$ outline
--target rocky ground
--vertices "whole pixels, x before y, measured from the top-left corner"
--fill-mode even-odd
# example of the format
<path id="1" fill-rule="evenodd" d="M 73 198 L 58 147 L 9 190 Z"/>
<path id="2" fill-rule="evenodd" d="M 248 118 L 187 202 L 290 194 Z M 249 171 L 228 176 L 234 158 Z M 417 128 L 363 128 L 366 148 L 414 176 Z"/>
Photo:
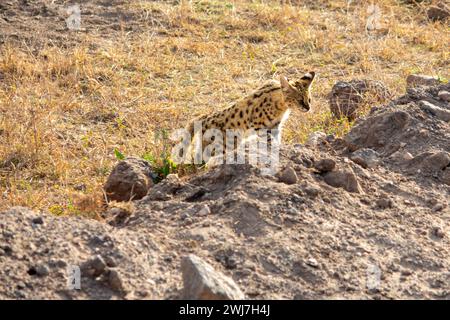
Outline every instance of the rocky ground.
<path id="1" fill-rule="evenodd" d="M 261 175 L 259 168 L 248 165 L 224 165 L 181 179 L 174 175 L 151 187 L 147 195 L 141 199 L 127 203 L 128 209 L 112 208 L 105 217 L 108 223 L 72 217 L 59 217 L 15 207 L 0 214 L 0 298 L 29 299 L 168 299 L 191 298 L 302 299 L 450 299 L 450 125 L 449 84 L 410 88 L 406 94 L 385 106 L 374 107 L 368 116 L 360 120 L 343 140 L 316 132 L 305 145 L 284 146 L 281 151 L 279 173 L 274 176 Z M 81 289 L 73 290 L 68 283 L 74 265 L 81 270 Z"/>

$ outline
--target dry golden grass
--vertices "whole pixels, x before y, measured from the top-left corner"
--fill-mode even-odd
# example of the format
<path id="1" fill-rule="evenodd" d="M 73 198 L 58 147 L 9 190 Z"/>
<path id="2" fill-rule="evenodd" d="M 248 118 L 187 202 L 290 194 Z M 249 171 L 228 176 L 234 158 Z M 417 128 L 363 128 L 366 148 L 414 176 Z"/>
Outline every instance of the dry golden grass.
<path id="1" fill-rule="evenodd" d="M 0 133 L 0 209 L 18 205 L 51 211 L 56 214 L 81 214 L 94 217 L 103 209 L 102 185 L 115 162 L 114 149 L 120 150 L 125 155 L 161 154 L 165 145 L 161 131 L 183 127 L 188 119 L 200 114 L 221 108 L 268 79 L 281 73 L 293 76 L 299 72 L 314 70 L 319 74 L 315 83 L 313 112 L 306 115 L 299 112 L 292 113 L 284 135 L 285 143 L 302 142 L 311 131 L 320 130 L 341 135 L 348 131 L 351 123 L 331 120 L 326 97 L 335 81 L 356 78 L 368 78 L 382 81 L 396 94 L 404 93 L 405 77 L 411 71 L 448 77 L 450 31 L 445 24 L 428 22 L 420 8 L 392 0 L 377 1 L 382 13 L 382 30 L 366 33 L 367 3 L 360 1 L 323 1 L 326 5 L 311 1 L 311 6 L 294 6 L 295 1 L 222 1 L 183 1 L 179 4 L 164 2 L 129 1 L 129 10 L 136 12 L 147 21 L 146 31 L 139 34 L 116 33 L 108 39 L 86 34 L 78 45 L 63 49 L 48 45 L 43 50 L 34 50 L 12 43 L 0 48 Z"/>

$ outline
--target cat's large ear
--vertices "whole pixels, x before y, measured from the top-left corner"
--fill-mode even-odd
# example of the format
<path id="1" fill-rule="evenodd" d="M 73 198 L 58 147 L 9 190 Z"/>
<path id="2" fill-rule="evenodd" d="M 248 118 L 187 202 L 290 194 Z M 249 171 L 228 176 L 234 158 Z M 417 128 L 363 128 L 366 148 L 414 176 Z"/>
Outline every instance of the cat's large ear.
<path id="1" fill-rule="evenodd" d="M 280 75 L 280 84 L 283 91 L 288 92 L 293 89 L 291 85 L 289 83 L 287 79 L 287 78 L 282 75 Z"/>

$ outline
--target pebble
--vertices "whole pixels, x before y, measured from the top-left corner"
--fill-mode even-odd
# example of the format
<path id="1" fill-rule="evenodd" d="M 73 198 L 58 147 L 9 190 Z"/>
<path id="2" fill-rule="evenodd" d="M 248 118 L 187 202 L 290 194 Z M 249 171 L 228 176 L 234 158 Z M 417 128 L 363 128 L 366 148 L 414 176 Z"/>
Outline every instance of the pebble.
<path id="1" fill-rule="evenodd" d="M 443 228 L 437 227 L 433 227 L 431 231 L 432 235 L 435 237 L 440 239 L 444 238 L 445 234 L 445 232 L 441 229 Z"/>
<path id="2" fill-rule="evenodd" d="M 448 102 L 450 102 L 450 92 L 442 90 L 443 91 L 439 91 L 438 96 L 441 100 Z"/>
<path id="3" fill-rule="evenodd" d="M 316 259 L 314 258 L 309 258 L 306 262 L 306 264 L 312 267 L 317 268 L 319 265 Z"/>
<path id="4" fill-rule="evenodd" d="M 125 290 L 121 275 L 120 274 L 117 270 L 113 269 L 109 269 L 108 282 L 111 288 L 112 289 L 116 291 L 123 292 L 127 291 Z"/>
<path id="5" fill-rule="evenodd" d="M 43 224 L 43 218 L 41 217 L 36 217 L 32 219 L 32 223 L 36 225 L 41 224 Z"/>
<path id="6" fill-rule="evenodd" d="M 291 185 L 297 183 L 298 179 L 298 177 L 294 169 L 290 166 L 288 166 L 282 171 L 279 180 L 284 183 Z"/>
<path id="7" fill-rule="evenodd" d="M 336 166 L 336 162 L 332 159 L 328 158 L 327 158 L 319 160 L 314 166 L 317 171 L 322 172 L 327 172 L 332 171 L 335 167 Z"/>
<path id="8" fill-rule="evenodd" d="M 198 211 L 196 215 L 202 217 L 206 216 L 212 213 L 211 212 L 211 211 L 209 206 L 205 204 L 206 205 L 203 205 L 201 209 Z"/>
<path id="9" fill-rule="evenodd" d="M 377 200 L 376 201 L 376 207 L 382 209 L 392 208 L 393 206 L 393 201 L 391 199 L 387 198 L 381 198 Z"/>

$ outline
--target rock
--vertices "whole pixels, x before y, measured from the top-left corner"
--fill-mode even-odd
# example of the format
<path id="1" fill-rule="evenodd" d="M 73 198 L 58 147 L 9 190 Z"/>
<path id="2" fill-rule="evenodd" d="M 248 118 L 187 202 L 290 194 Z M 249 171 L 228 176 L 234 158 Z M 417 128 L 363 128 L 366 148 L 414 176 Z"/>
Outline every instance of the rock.
<path id="1" fill-rule="evenodd" d="M 200 210 L 196 213 L 196 217 L 197 216 L 203 217 L 208 215 L 211 214 L 211 211 L 209 206 L 205 204 L 205 205 L 202 206 Z"/>
<path id="2" fill-rule="evenodd" d="M 320 192 L 320 188 L 316 186 L 309 185 L 304 188 L 305 193 L 312 198 L 314 198 L 318 196 Z"/>
<path id="3" fill-rule="evenodd" d="M 242 263 L 242 260 L 237 253 L 232 250 L 218 250 L 220 251 L 216 252 L 215 257 L 216 261 L 220 262 L 226 269 L 236 269 L 238 265 Z"/>
<path id="4" fill-rule="evenodd" d="M 181 268 L 183 276 L 184 287 L 183 292 L 183 299 L 194 300 L 237 300 L 244 299 L 244 295 L 242 292 L 232 279 L 214 270 L 212 266 L 207 263 L 197 256 L 192 254 L 183 258 L 181 264 Z"/>
<path id="5" fill-rule="evenodd" d="M 316 259 L 314 258 L 309 258 L 306 262 L 306 264 L 312 267 L 317 268 L 319 265 Z"/>
<path id="6" fill-rule="evenodd" d="M 357 150 L 350 155 L 351 160 L 364 168 L 372 168 L 378 165 L 379 161 L 379 154 L 375 151 L 373 149 L 367 148 L 363 148 Z"/>
<path id="7" fill-rule="evenodd" d="M 358 193 L 362 192 L 359 183 L 355 174 L 351 168 L 343 169 L 326 173 L 324 177 L 325 182 L 330 185 L 337 188 L 341 187 L 345 189 L 345 190 L 349 192 Z"/>
<path id="8" fill-rule="evenodd" d="M 439 227 L 436 226 L 431 229 L 431 235 L 436 238 L 440 239 L 444 238 L 445 234 L 445 232 L 441 229 L 443 228 Z"/>
<path id="9" fill-rule="evenodd" d="M 414 158 L 411 153 L 408 152 L 403 150 L 398 150 L 389 156 L 389 160 L 393 161 L 397 163 L 403 163 L 409 161 Z"/>
<path id="10" fill-rule="evenodd" d="M 314 164 L 314 168 L 320 172 L 327 172 L 331 171 L 335 168 L 336 164 L 336 163 L 333 159 L 327 158 L 319 160 L 317 163 Z"/>
<path id="11" fill-rule="evenodd" d="M 28 274 L 32 276 L 34 275 L 42 277 L 46 276 L 49 274 L 49 270 L 46 265 L 42 264 L 37 264 L 39 265 L 33 266 L 28 270 Z"/>
<path id="12" fill-rule="evenodd" d="M 178 174 L 168 174 L 165 179 L 166 180 L 169 182 L 174 183 L 179 182 L 180 179 L 179 178 Z"/>
<path id="13" fill-rule="evenodd" d="M 422 160 L 421 165 L 422 169 L 425 171 L 432 171 L 434 172 L 438 171 L 443 170 L 450 164 L 450 156 L 447 152 L 441 151 L 437 152 L 436 152 L 429 155 L 426 153 L 426 157 Z M 419 158 L 420 158 L 422 154 L 420 154 L 414 159 Z"/>
<path id="14" fill-rule="evenodd" d="M 414 88 L 420 86 L 430 86 L 439 85 L 440 83 L 439 79 L 435 77 L 424 75 L 411 74 L 407 77 L 406 82 L 407 89 L 408 88 Z"/>
<path id="15" fill-rule="evenodd" d="M 309 135 L 306 142 L 305 141 L 305 145 L 313 147 L 323 143 L 326 141 L 327 136 L 325 133 L 318 131 L 316 132 L 314 132 Z"/>
<path id="16" fill-rule="evenodd" d="M 121 274 L 115 269 L 109 269 L 108 278 L 108 283 L 111 288 L 112 289 L 119 292 L 126 292 L 123 281 L 122 280 Z"/>
<path id="17" fill-rule="evenodd" d="M 105 213 L 107 223 L 113 226 L 117 226 L 125 224 L 126 222 L 132 214 L 132 212 L 126 208 L 118 207 L 112 207 L 107 210 L 106 215 Z"/>
<path id="18" fill-rule="evenodd" d="M 433 103 L 431 103 L 427 101 L 423 100 L 419 102 L 420 107 L 425 110 L 428 111 L 434 115 L 438 118 L 443 121 L 448 122 L 450 121 L 450 110 L 447 110 L 432 104 Z"/>
<path id="19" fill-rule="evenodd" d="M 432 211 L 434 212 L 438 212 L 442 211 L 445 207 L 442 203 L 440 203 L 436 204 L 434 207 L 433 205 Z"/>
<path id="20" fill-rule="evenodd" d="M 297 183 L 298 179 L 298 177 L 294 169 L 290 166 L 288 166 L 282 171 L 279 178 L 280 182 L 291 185 Z"/>
<path id="21" fill-rule="evenodd" d="M 381 198 L 377 200 L 376 201 L 376 207 L 382 209 L 392 208 L 393 206 L 393 201 L 390 199 L 386 197 L 387 198 Z"/>
<path id="22" fill-rule="evenodd" d="M 149 163 L 145 160 L 134 158 L 127 158 L 126 160 L 120 161 L 112 171 L 107 180 L 104 187 L 107 197 L 109 201 L 122 201 L 137 200 L 142 198 L 146 195 L 148 191 L 153 185 L 153 179 L 155 176 Z"/>
<path id="23" fill-rule="evenodd" d="M 61 259 L 56 259 L 58 260 L 51 260 L 49 263 L 49 264 L 51 267 L 60 268 L 66 268 L 68 264 L 67 263 L 65 260 Z"/>
<path id="24" fill-rule="evenodd" d="M 24 282 L 20 281 L 16 284 L 18 285 L 16 286 L 18 290 L 22 290 L 26 288 L 26 286 Z"/>
<path id="25" fill-rule="evenodd" d="M 435 21 L 443 21 L 447 20 L 450 15 L 450 9 L 443 3 L 439 3 L 438 5 L 434 6 L 430 6 L 427 10 L 427 16 L 430 20 Z"/>
<path id="26" fill-rule="evenodd" d="M 83 263 L 80 268 L 83 274 L 86 275 L 96 278 L 105 272 L 107 266 L 104 260 L 100 255 L 96 255 L 96 256 Z"/>
<path id="27" fill-rule="evenodd" d="M 354 120 L 357 116 L 359 110 L 364 103 L 367 102 L 367 98 L 369 94 L 378 99 L 375 100 L 384 100 L 390 96 L 388 89 L 381 82 L 372 80 L 352 80 L 348 82 L 338 81 L 333 87 L 329 97 L 330 110 L 335 118 L 341 118 L 346 117 L 350 120 Z"/>
<path id="28" fill-rule="evenodd" d="M 117 267 L 117 264 L 114 258 L 110 256 L 106 256 L 105 259 L 106 265 L 111 268 Z"/>
<path id="29" fill-rule="evenodd" d="M 438 97 L 442 100 L 448 102 L 450 102 L 450 92 L 448 91 L 442 90 L 438 92 Z"/>
<path id="30" fill-rule="evenodd" d="M 443 182 L 444 183 L 450 186 L 450 168 L 447 168 L 443 171 L 441 179 Z"/>
<path id="31" fill-rule="evenodd" d="M 49 271 L 46 265 L 41 264 L 37 266 L 36 267 L 36 274 L 39 276 L 47 276 L 49 273 Z"/>
<path id="32" fill-rule="evenodd" d="M 370 148 L 377 150 L 384 147 L 389 146 L 392 142 L 392 138 L 396 136 L 396 138 L 406 130 L 411 127 L 415 120 L 409 114 L 409 113 L 402 110 L 394 110 L 380 113 L 373 116 L 366 120 L 356 124 L 344 139 L 350 151 L 354 151 L 363 147 Z"/>
<path id="33" fill-rule="evenodd" d="M 180 217 L 182 220 L 185 220 L 191 217 L 189 213 L 183 212 Z"/>
<path id="34" fill-rule="evenodd" d="M 43 224 L 43 218 L 41 217 L 37 217 L 32 219 L 32 223 L 36 225 L 41 224 Z"/>

